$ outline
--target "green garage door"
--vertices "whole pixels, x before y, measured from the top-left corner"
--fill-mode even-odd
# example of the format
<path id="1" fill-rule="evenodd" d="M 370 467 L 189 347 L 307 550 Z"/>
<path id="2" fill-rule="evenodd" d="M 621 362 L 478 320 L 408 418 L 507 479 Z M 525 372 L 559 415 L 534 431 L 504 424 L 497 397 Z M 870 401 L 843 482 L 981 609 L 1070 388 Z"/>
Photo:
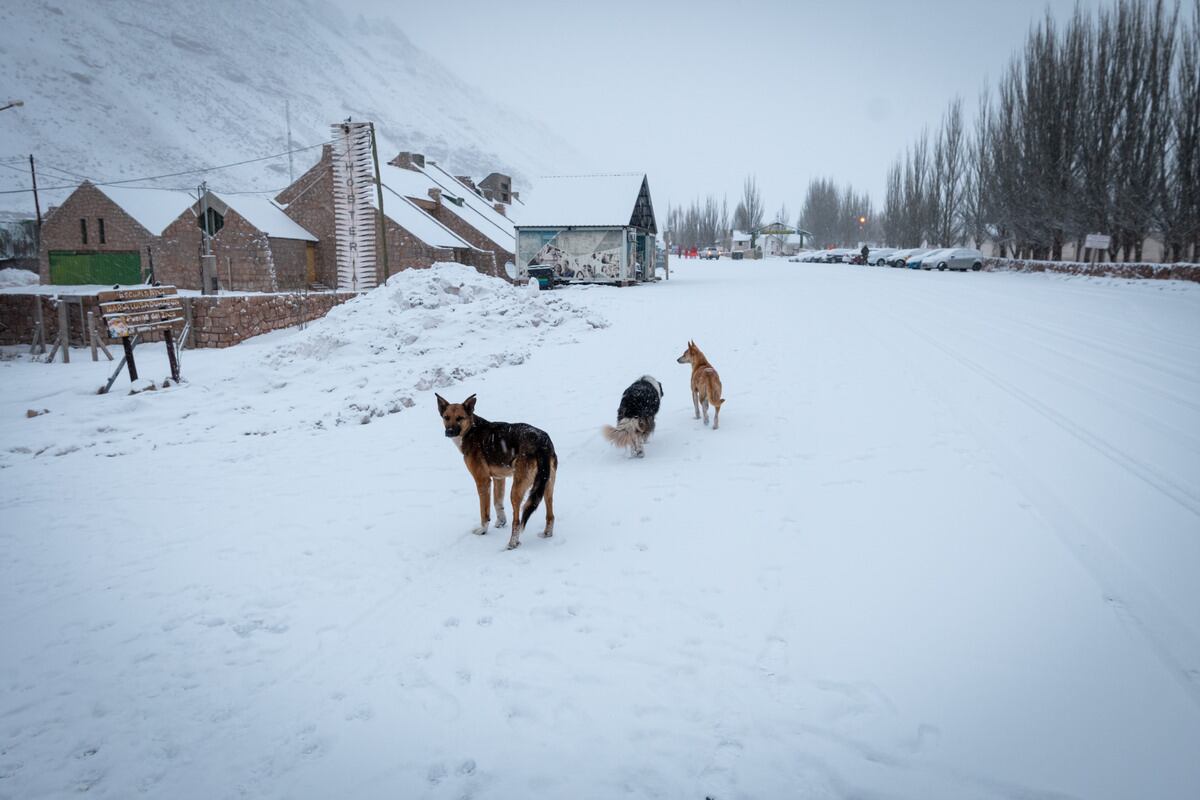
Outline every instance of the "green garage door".
<path id="1" fill-rule="evenodd" d="M 98 252 L 86 253 L 71 251 L 51 251 L 49 255 L 50 279 L 51 284 L 70 285 L 84 284 L 121 285 L 136 284 L 141 283 L 141 265 L 139 252 Z"/>

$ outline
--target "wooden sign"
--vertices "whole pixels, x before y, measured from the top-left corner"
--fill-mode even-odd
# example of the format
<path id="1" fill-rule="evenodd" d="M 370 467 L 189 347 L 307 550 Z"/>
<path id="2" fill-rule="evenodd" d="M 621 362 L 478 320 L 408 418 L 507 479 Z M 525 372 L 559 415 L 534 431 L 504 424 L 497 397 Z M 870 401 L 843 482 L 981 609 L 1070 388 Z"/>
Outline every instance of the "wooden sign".
<path id="1" fill-rule="evenodd" d="M 107 291 L 98 294 L 101 311 L 111 337 L 121 339 L 125 352 L 125 361 L 128 367 L 131 381 L 137 380 L 131 337 L 136 334 L 163 331 L 173 380 L 179 382 L 179 370 L 173 342 L 173 326 L 184 323 L 183 308 L 175 286 L 157 286 L 145 288 Z"/>
<path id="2" fill-rule="evenodd" d="M 1085 247 L 1093 249 L 1108 249 L 1111 244 L 1111 236 L 1100 234 L 1087 234 L 1085 240 Z"/>
<path id="3" fill-rule="evenodd" d="M 139 289 L 118 290 L 99 293 L 100 307 L 111 338 L 123 338 L 138 333 L 147 333 L 161 330 L 169 331 L 171 327 L 184 321 L 181 302 L 174 286 Z"/>

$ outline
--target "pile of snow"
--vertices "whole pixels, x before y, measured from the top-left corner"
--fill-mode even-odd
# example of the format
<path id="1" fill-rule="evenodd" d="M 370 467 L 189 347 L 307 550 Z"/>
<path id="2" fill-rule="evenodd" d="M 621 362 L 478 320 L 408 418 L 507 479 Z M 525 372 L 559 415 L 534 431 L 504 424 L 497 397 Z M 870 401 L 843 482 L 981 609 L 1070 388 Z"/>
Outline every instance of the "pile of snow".
<path id="1" fill-rule="evenodd" d="M 428 269 L 406 270 L 391 277 L 386 285 L 342 305 L 298 335 L 271 350 L 265 358 L 269 390 L 281 390 L 298 380 L 337 400 L 333 407 L 323 407 L 315 424 L 368 422 L 372 419 L 414 405 L 413 393 L 449 386 L 496 367 L 523 363 L 535 348 L 548 343 L 572 343 L 580 333 L 608 326 L 608 321 L 595 312 L 572 304 L 556 292 L 532 292 L 458 263 L 439 263 Z"/>
<path id="2" fill-rule="evenodd" d="M 0 288 L 20 287 L 37 285 L 39 281 L 39 277 L 37 273 L 28 270 L 12 268 L 0 269 Z"/>

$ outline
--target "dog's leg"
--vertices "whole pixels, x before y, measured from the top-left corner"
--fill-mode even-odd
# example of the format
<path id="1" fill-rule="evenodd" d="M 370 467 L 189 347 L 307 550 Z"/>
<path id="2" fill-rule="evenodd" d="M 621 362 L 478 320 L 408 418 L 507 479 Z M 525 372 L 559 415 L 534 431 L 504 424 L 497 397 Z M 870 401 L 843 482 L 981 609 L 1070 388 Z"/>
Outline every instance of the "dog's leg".
<path id="1" fill-rule="evenodd" d="M 718 429 L 719 425 L 719 416 L 721 408 L 721 404 L 714 403 L 714 414 L 713 425 L 712 427 L 714 431 Z"/>
<path id="2" fill-rule="evenodd" d="M 705 396 L 701 398 L 701 406 L 703 410 L 703 423 L 705 426 L 709 425 L 709 415 L 708 417 L 709 402 L 706 394 Z"/>
<path id="3" fill-rule="evenodd" d="M 496 477 L 492 479 L 493 498 L 493 502 L 497 517 L 496 528 L 504 528 L 507 524 L 507 520 L 503 502 L 506 479 L 503 477 Z"/>
<path id="4" fill-rule="evenodd" d="M 556 477 L 557 465 L 557 459 L 553 459 L 551 463 L 549 479 L 545 490 L 544 501 L 546 509 L 546 526 L 541 536 L 545 538 L 553 537 L 554 524 L 553 495 Z"/>
<path id="5" fill-rule="evenodd" d="M 694 406 L 695 414 L 694 419 L 700 419 L 701 417 L 698 391 L 693 387 L 692 393 L 692 397 Z"/>
<path id="6" fill-rule="evenodd" d="M 522 530 L 521 517 L 521 502 L 532 483 L 534 477 L 535 465 L 525 458 L 518 458 L 514 465 L 514 472 L 510 498 L 512 510 L 511 534 L 507 549 L 514 549 L 520 545 L 519 536 Z"/>
<path id="7" fill-rule="evenodd" d="M 486 475 L 476 477 L 477 490 L 480 504 L 480 526 L 472 531 L 474 533 L 480 535 L 486 534 L 488 529 L 490 520 L 489 511 L 489 498 L 490 478 Z"/>

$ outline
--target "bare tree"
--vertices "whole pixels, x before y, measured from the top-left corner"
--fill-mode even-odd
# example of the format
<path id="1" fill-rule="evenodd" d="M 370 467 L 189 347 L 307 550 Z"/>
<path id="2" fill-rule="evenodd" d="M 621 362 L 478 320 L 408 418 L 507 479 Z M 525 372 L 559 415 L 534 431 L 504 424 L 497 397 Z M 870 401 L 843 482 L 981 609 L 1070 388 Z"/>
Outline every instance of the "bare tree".
<path id="1" fill-rule="evenodd" d="M 1193 0 L 1191 22 L 1181 35 L 1171 106 L 1171 135 L 1168 160 L 1159 194 L 1162 199 L 1160 222 L 1170 259 L 1176 262 L 1189 257 L 1200 261 L 1200 0 Z"/>
<path id="2" fill-rule="evenodd" d="M 742 198 L 739 206 L 744 212 L 744 223 L 746 227 L 741 228 L 746 231 L 751 231 L 763 225 L 764 205 L 754 176 L 749 176 L 744 180 Z"/>
<path id="3" fill-rule="evenodd" d="M 960 98 L 955 98 L 946 111 L 934 149 L 931 209 L 934 239 L 948 246 L 958 244 L 962 237 L 962 208 L 964 188 L 966 149 L 962 118 L 962 103 Z"/>

